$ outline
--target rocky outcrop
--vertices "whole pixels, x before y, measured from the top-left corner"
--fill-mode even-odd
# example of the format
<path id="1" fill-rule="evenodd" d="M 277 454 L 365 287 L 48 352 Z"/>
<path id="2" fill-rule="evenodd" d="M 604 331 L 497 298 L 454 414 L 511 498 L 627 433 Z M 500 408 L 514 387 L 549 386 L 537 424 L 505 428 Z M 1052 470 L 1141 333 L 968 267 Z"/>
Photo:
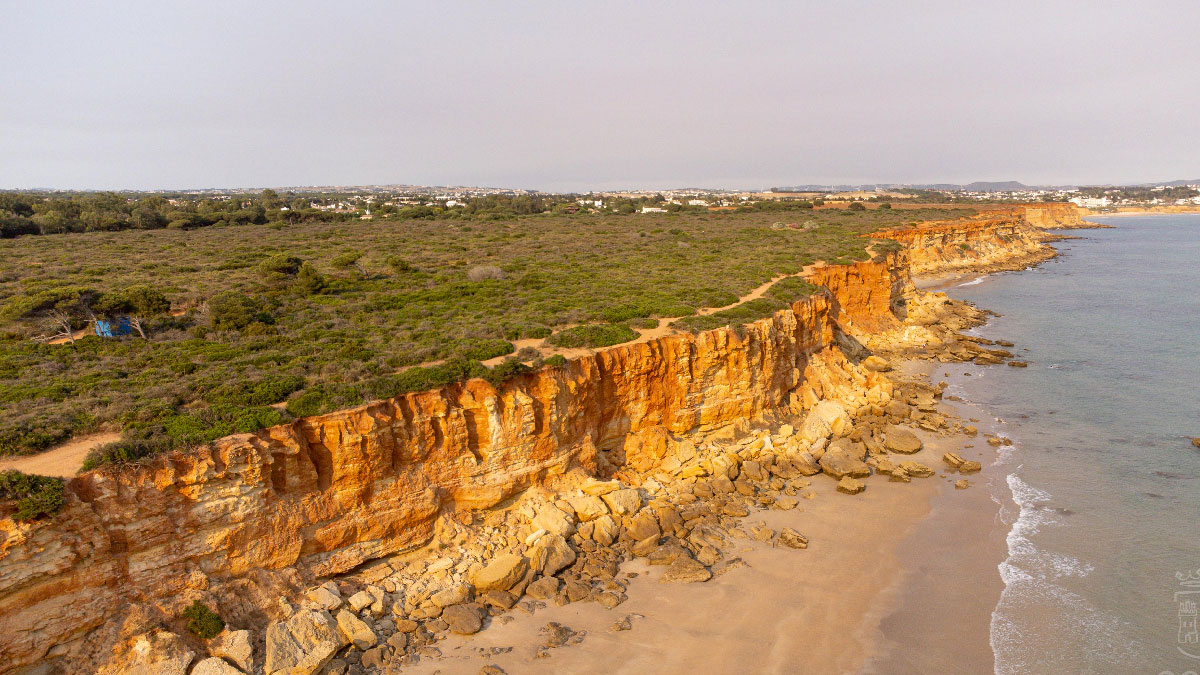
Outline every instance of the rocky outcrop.
<path id="1" fill-rule="evenodd" d="M 1030 226 L 1045 229 L 1072 229 L 1093 227 L 1098 225 L 1083 220 L 1081 216 L 1081 210 L 1072 203 L 1041 203 L 1022 206 L 1016 209 Z"/>
<path id="2" fill-rule="evenodd" d="M 991 271 L 1007 269 L 1019 269 L 1055 256 L 1054 250 L 1044 244 L 1048 237 L 1038 229 L 1030 225 L 1019 214 L 1001 217 L 990 217 L 959 221 L 938 221 L 925 223 L 909 228 L 899 228 L 880 231 L 870 235 L 877 238 L 894 240 L 902 244 L 907 254 L 909 272 L 913 275 L 960 271 Z"/>

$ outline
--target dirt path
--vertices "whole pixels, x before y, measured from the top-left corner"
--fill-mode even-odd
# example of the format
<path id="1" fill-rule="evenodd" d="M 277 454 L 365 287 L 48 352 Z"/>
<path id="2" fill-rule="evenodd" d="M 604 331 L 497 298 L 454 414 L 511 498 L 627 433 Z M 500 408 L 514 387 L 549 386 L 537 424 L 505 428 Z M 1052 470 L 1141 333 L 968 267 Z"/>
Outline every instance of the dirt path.
<path id="1" fill-rule="evenodd" d="M 513 341 L 515 352 L 525 347 L 532 347 L 538 350 L 543 358 L 556 354 L 561 355 L 569 360 L 575 358 L 592 354 L 602 349 L 646 342 L 678 332 L 673 324 L 685 316 L 661 318 L 657 327 L 648 329 L 634 329 L 640 334 L 635 339 L 607 347 L 595 348 L 581 348 L 559 349 L 547 343 L 541 338 L 532 338 Z M 750 301 L 762 298 L 773 285 L 785 279 L 795 277 L 806 277 L 819 267 L 824 266 L 824 261 L 818 261 L 804 267 L 799 273 L 777 275 L 739 298 L 733 303 L 724 306 L 698 309 L 695 315 L 705 316 L 731 309 Z M 486 367 L 495 367 L 511 356 L 510 354 L 492 358 L 482 362 Z M 573 324 L 562 328 L 568 328 L 579 324 Z"/>
<path id="2" fill-rule="evenodd" d="M 91 450 L 105 444 L 121 440 L 121 434 L 113 432 L 103 432 L 76 438 L 37 455 L 0 459 L 0 470 L 16 470 L 26 473 L 71 478 L 80 470 L 87 455 Z"/>

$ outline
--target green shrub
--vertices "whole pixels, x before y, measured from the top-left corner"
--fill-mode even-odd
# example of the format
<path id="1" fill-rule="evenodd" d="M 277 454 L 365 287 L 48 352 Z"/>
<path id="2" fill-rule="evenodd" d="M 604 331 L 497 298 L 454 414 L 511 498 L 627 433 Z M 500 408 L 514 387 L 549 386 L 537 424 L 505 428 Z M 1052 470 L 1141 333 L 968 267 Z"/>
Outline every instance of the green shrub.
<path id="1" fill-rule="evenodd" d="M 499 339 L 482 339 L 477 338 L 459 341 L 455 346 L 454 351 L 464 359 L 482 361 L 512 353 L 516 347 L 510 342 Z"/>
<path id="2" fill-rule="evenodd" d="M 553 367 L 559 367 L 564 366 L 567 362 L 566 358 L 560 354 L 556 354 L 546 357 L 544 361 L 545 365 Z"/>
<path id="3" fill-rule="evenodd" d="M 198 600 L 195 600 L 191 606 L 184 610 L 182 616 L 188 620 L 186 626 L 187 630 L 202 639 L 213 639 L 225 629 L 225 623 L 221 618 Z"/>
<path id="4" fill-rule="evenodd" d="M 285 254 L 278 254 L 264 260 L 258 267 L 259 273 L 263 276 L 269 279 L 277 279 L 283 277 L 293 276 L 298 273 L 303 263 L 303 261 L 298 257 Z"/>
<path id="5" fill-rule="evenodd" d="M 789 277 L 776 282 L 765 292 L 765 296 L 779 300 L 789 305 L 799 300 L 810 296 L 820 291 L 821 287 L 811 283 L 800 277 Z"/>
<path id="6" fill-rule="evenodd" d="M 652 318 L 636 318 L 628 321 L 627 323 L 631 328 L 638 329 L 652 329 L 657 328 L 660 323 L 658 319 Z"/>
<path id="7" fill-rule="evenodd" d="M 169 450 L 172 446 L 168 439 L 157 438 L 152 440 L 140 439 L 118 441 L 101 446 L 90 451 L 83 462 L 81 471 L 89 471 L 105 465 L 117 465 L 131 463 L 148 456 Z"/>
<path id="8" fill-rule="evenodd" d="M 16 500 L 16 511 L 12 516 L 14 520 L 24 521 L 55 513 L 60 509 L 64 502 L 64 485 L 62 480 L 58 478 L 27 474 L 14 470 L 0 471 L 0 498 L 7 500 Z"/>
<path id="9" fill-rule="evenodd" d="M 327 282 L 324 276 L 313 266 L 309 262 L 304 262 L 300 267 L 293 286 L 301 295 L 314 295 L 320 292 L 326 288 Z"/>
<path id="10" fill-rule="evenodd" d="M 346 269 L 355 265 L 363 256 L 362 252 L 348 251 L 334 257 L 330 263 L 334 267 L 340 269 Z"/>
<path id="11" fill-rule="evenodd" d="M 847 207 L 851 211 L 865 211 L 866 207 L 863 203 L 859 202 L 853 202 Z"/>
<path id="12" fill-rule="evenodd" d="M 262 303 L 255 298 L 245 294 L 233 292 L 225 292 L 212 297 L 208 302 L 208 312 L 213 328 L 220 330 L 241 330 L 253 323 L 271 324 L 275 322 L 272 316 L 264 311 Z"/>
<path id="13" fill-rule="evenodd" d="M 563 330 L 552 335 L 547 339 L 549 343 L 562 348 L 597 347 L 609 346 L 633 340 L 638 337 L 638 333 L 628 326 L 623 324 L 586 324 Z"/>

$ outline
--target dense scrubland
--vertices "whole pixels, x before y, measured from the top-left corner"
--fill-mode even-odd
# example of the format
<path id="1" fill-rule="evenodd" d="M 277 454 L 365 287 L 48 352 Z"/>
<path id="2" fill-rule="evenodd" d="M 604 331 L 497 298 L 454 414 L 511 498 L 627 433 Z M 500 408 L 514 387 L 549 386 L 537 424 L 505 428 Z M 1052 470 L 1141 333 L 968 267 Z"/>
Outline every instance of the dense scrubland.
<path id="1" fill-rule="evenodd" d="M 127 440 L 93 455 L 87 466 L 127 460 L 170 447 L 182 447 L 284 421 L 475 376 L 498 382 L 542 360 L 528 349 L 490 370 L 479 362 L 514 352 L 513 340 L 535 337 L 562 348 L 600 346 L 627 341 L 662 317 L 685 317 L 679 327 L 698 331 L 755 320 L 814 290 L 799 279 L 782 284 L 762 299 L 710 316 L 692 316 L 698 308 L 724 306 L 776 275 L 796 273 L 814 260 L 843 263 L 867 258 L 865 232 L 927 220 L 967 215 L 969 210 L 808 209 L 771 207 L 730 212 L 685 211 L 663 214 L 539 214 L 476 218 L 277 219 L 221 220 L 200 228 L 176 227 L 19 236 L 0 241 L 0 454 L 37 452 L 78 434 L 103 428 L 121 430 Z M 84 329 L 92 319 L 133 316 L 140 331 L 120 338 L 81 337 L 54 345 L 39 340 L 66 328 Z"/>

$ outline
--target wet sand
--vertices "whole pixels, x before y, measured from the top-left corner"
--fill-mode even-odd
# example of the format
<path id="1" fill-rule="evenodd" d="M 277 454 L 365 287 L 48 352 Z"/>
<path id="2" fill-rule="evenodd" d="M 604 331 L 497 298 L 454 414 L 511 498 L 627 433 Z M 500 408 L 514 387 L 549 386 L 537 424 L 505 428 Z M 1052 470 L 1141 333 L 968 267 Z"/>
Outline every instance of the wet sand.
<path id="1" fill-rule="evenodd" d="M 987 443 L 962 436 L 944 437 L 916 430 L 927 446 L 911 458 L 940 471 L 934 477 L 896 484 L 877 474 L 866 480 L 868 489 L 856 497 L 835 492 L 835 480 L 821 475 L 811 478 L 816 499 L 802 500 L 796 511 L 757 511 L 743 522 L 746 530 L 760 521 L 772 528 L 793 527 L 811 539 L 807 551 L 739 539 L 731 555 L 748 563 L 702 584 L 660 584 L 661 570 L 640 560 L 625 564 L 623 572 L 636 572 L 625 603 L 609 611 L 594 603 L 551 604 L 531 615 L 516 609 L 509 624 L 497 622 L 471 637 L 452 636 L 437 645 L 444 658 L 425 659 L 403 671 L 417 673 L 478 673 L 481 667 L 494 663 L 509 673 L 721 673 L 990 672 L 992 660 L 987 628 L 994 602 L 956 571 L 966 566 L 995 571 L 995 563 L 978 547 L 977 517 L 994 510 L 984 489 L 955 490 L 940 457 L 950 449 L 976 458 Z M 542 659 L 535 654 L 544 641 L 538 630 L 552 621 L 586 633 L 581 644 L 552 649 Z M 953 514 L 946 522 L 951 529 L 925 527 L 931 514 Z M 613 623 L 633 615 L 631 631 L 610 631 Z M 916 651 L 929 658 L 910 659 L 905 654 Z M 948 593 L 929 592 L 945 583 Z M 491 654 L 492 648 L 512 650 Z"/>

